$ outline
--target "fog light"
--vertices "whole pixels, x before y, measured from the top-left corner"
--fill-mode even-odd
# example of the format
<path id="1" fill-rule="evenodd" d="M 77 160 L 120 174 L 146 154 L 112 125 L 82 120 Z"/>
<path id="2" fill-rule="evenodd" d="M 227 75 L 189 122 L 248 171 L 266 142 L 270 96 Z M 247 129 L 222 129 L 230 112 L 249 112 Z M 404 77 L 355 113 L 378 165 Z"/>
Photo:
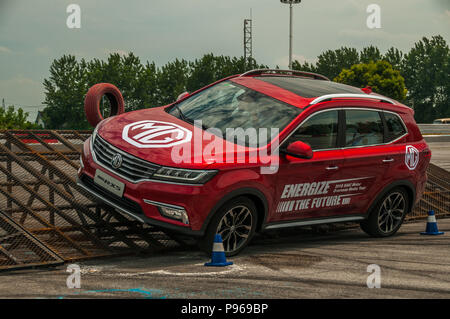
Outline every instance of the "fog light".
<path id="1" fill-rule="evenodd" d="M 189 223 L 188 215 L 184 209 L 178 209 L 160 206 L 159 205 L 159 209 L 162 215 L 168 218 L 174 219 L 180 221 L 184 224 L 188 225 Z"/>
<path id="2" fill-rule="evenodd" d="M 161 215 L 167 218 L 176 220 L 181 222 L 186 225 L 190 224 L 189 223 L 189 220 L 188 215 L 184 208 L 179 206 L 172 205 L 144 199 L 144 202 L 158 207 L 158 209 Z"/>

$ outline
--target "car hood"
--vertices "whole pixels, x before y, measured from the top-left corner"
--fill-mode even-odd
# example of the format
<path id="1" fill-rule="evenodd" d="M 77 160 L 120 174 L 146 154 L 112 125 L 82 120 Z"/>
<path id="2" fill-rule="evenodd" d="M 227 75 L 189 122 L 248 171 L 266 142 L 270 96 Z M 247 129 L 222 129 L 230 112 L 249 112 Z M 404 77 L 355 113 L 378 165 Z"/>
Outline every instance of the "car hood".
<path id="1" fill-rule="evenodd" d="M 161 165 L 196 169 L 222 167 L 227 155 L 247 154 L 251 149 L 231 143 L 215 135 L 209 133 L 166 112 L 163 107 L 157 107 L 129 112 L 109 118 L 100 123 L 98 129 L 98 135 L 116 148 L 147 161 Z M 216 160 L 222 157 L 222 161 Z"/>

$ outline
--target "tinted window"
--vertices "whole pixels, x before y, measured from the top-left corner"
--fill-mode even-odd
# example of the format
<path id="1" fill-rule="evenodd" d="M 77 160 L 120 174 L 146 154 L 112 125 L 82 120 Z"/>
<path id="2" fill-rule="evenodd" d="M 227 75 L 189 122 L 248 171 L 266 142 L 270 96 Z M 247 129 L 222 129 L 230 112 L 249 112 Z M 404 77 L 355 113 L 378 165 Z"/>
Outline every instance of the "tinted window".
<path id="1" fill-rule="evenodd" d="M 301 141 L 310 145 L 313 150 L 336 148 L 337 144 L 338 111 L 327 111 L 315 115 L 303 123 L 289 139 L 286 146 L 295 141 Z"/>
<path id="2" fill-rule="evenodd" d="M 235 135 L 228 136 L 226 132 L 228 128 L 235 129 L 242 128 L 243 130 L 252 129 L 259 133 L 267 131 L 267 138 L 256 141 L 251 140 L 253 145 L 257 144 L 261 146 L 266 144 L 273 139 L 272 132 L 272 127 L 281 131 L 297 116 L 301 113 L 301 109 L 274 99 L 263 94 L 233 83 L 229 81 L 225 81 L 202 91 L 177 104 L 178 108 L 174 107 L 170 109 L 170 113 L 183 119 L 191 123 L 202 120 L 203 129 L 214 128 L 220 132 L 220 136 L 225 138 L 229 137 L 231 142 L 235 142 L 241 145 L 249 145 L 247 137 L 243 135 L 242 139 L 237 139 Z M 179 110 L 184 115 L 180 116 Z"/>
<path id="3" fill-rule="evenodd" d="M 381 118 L 379 112 L 363 110 L 345 110 L 346 118 L 346 124 L 345 139 L 347 147 L 379 144 L 383 144 L 383 127 Z"/>
<path id="4" fill-rule="evenodd" d="M 387 142 L 391 141 L 405 134 L 406 130 L 402 123 L 402 122 L 398 116 L 394 114 L 383 112 L 387 128 L 387 132 L 386 141 Z"/>

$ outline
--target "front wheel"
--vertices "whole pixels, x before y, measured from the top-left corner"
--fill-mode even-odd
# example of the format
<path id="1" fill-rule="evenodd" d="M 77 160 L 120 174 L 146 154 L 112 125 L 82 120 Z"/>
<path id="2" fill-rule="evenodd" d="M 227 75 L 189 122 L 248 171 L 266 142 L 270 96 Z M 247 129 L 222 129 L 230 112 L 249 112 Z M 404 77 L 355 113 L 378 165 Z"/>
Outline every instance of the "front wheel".
<path id="1" fill-rule="evenodd" d="M 219 210 L 215 215 L 208 226 L 205 236 L 198 242 L 201 249 L 209 254 L 212 250 L 214 238 L 216 234 L 220 234 L 222 238 L 224 249 L 226 256 L 234 256 L 241 252 L 248 244 L 255 233 L 257 221 L 257 212 L 256 207 L 252 201 L 245 197 L 241 197 L 234 199 L 223 206 Z"/>
<path id="2" fill-rule="evenodd" d="M 409 200 L 408 193 L 402 188 L 394 188 L 381 198 L 369 214 L 368 218 L 360 224 L 363 231 L 374 237 L 386 237 L 394 235 L 398 230 L 402 224 L 406 214 L 409 210 Z"/>

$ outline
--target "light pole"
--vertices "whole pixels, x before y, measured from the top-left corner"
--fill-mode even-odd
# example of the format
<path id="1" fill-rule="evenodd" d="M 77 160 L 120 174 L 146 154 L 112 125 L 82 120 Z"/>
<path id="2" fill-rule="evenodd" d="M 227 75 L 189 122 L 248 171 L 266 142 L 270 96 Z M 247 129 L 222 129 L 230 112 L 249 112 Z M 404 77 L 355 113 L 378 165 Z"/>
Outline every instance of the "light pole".
<path id="1" fill-rule="evenodd" d="M 285 4 L 289 4 L 290 10 L 290 16 L 289 35 L 289 69 L 292 69 L 292 41 L 293 17 L 293 4 L 296 4 L 301 3 L 301 0 L 280 0 L 280 2 Z"/>

